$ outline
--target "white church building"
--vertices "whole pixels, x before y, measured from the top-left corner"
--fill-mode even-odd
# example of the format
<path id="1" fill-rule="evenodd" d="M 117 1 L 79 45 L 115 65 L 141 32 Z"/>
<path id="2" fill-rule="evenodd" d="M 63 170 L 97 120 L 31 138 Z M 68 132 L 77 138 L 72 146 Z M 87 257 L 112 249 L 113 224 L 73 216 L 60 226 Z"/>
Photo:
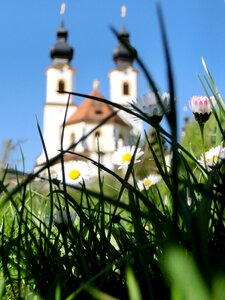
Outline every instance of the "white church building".
<path id="1" fill-rule="evenodd" d="M 65 116 L 68 99 L 68 94 L 64 93 L 59 93 L 64 91 L 73 92 L 76 72 L 71 63 L 73 58 L 73 48 L 68 43 L 68 32 L 64 25 L 63 15 L 61 23 L 57 31 L 57 39 L 50 51 L 50 55 L 52 63 L 46 70 L 47 83 L 46 84 L 46 99 L 43 111 L 43 137 L 49 160 L 59 154 L 63 123 Z M 75 148 L 70 149 L 70 153 L 64 154 L 64 159 L 65 163 L 75 159 L 83 159 L 76 155 L 80 153 L 97 161 L 99 154 L 101 158 L 101 162 L 110 168 L 110 157 L 114 151 L 123 145 L 133 145 L 142 132 L 142 122 L 136 119 L 131 115 L 120 111 L 101 126 L 95 130 L 85 139 L 77 144 Z M 106 103 L 93 100 L 89 98 L 84 99 L 79 105 L 75 105 L 72 95 L 69 101 L 64 130 L 63 149 L 67 149 L 81 139 L 91 131 L 101 122 L 112 114 L 115 109 Z M 124 106 L 129 106 L 130 101 L 136 101 L 138 94 L 138 72 L 133 65 L 133 57 L 123 44 L 118 41 L 118 46 L 114 49 L 113 54 L 114 67 L 108 72 L 109 82 L 109 99 Z M 99 89 L 99 83 L 95 79 L 90 95 L 105 99 Z M 44 149 L 36 161 L 35 169 L 39 168 L 45 164 L 46 160 Z M 129 35 L 124 24 L 120 33 L 120 38 L 130 44 Z M 53 172 L 57 166 L 57 162 L 52 168 Z M 123 9 L 123 18 L 125 18 L 124 7 Z M 76 154 L 72 154 L 73 150 Z"/>

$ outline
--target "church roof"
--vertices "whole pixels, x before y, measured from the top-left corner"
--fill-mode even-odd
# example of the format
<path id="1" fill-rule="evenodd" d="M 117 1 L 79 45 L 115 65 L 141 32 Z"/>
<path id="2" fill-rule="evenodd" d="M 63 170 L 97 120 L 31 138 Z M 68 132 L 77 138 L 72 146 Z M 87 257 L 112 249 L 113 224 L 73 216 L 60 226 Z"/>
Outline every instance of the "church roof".
<path id="1" fill-rule="evenodd" d="M 67 120 L 66 125 L 69 125 L 78 123 L 82 122 L 91 123 L 99 123 L 112 114 L 114 110 L 111 106 L 106 103 L 99 102 L 95 100 L 88 98 L 86 98 L 78 107 L 77 109 L 71 117 Z M 91 91 L 90 96 L 98 97 L 99 98 L 104 99 L 104 97 L 100 91 L 99 93 L 98 87 L 95 82 L 94 85 L 92 92 Z M 129 126 L 117 115 L 113 116 L 108 122 L 112 123 L 116 123 L 125 126 Z"/>

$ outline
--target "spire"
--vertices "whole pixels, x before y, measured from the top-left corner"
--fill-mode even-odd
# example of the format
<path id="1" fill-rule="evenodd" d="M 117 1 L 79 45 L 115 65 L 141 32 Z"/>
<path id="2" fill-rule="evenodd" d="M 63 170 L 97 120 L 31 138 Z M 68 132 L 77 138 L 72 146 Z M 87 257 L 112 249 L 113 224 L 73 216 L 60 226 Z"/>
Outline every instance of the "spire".
<path id="1" fill-rule="evenodd" d="M 61 20 L 61 26 L 64 27 L 64 17 L 65 13 L 66 5 L 67 4 L 63 3 L 62 2 L 60 10 Z"/>
<path id="2" fill-rule="evenodd" d="M 122 24 L 122 32 L 126 32 L 126 11 L 127 9 L 125 5 L 124 4 L 121 8 L 121 12 Z"/>
<path id="3" fill-rule="evenodd" d="M 113 59 L 117 66 L 125 66 L 132 65 L 134 58 L 131 52 L 127 49 L 123 43 L 119 41 L 119 43 L 118 47 L 114 49 L 113 54 Z M 136 51 L 130 44 L 129 38 L 130 36 L 126 29 L 126 10 L 127 12 L 126 6 L 122 6 L 121 8 L 122 28 L 122 29 L 119 35 L 119 39 L 130 46 L 132 50 L 132 51 Z"/>
<path id="4" fill-rule="evenodd" d="M 93 90 L 98 90 L 100 82 L 98 81 L 100 80 L 94 80 L 93 83 Z"/>
<path id="5" fill-rule="evenodd" d="M 67 29 L 64 26 L 65 5 L 65 4 L 66 3 L 62 3 L 60 8 L 61 22 L 59 29 L 57 31 L 57 40 L 55 44 L 52 48 L 50 52 L 50 56 L 53 60 L 53 64 L 69 64 L 73 57 L 73 48 L 67 43 L 68 33 Z"/>

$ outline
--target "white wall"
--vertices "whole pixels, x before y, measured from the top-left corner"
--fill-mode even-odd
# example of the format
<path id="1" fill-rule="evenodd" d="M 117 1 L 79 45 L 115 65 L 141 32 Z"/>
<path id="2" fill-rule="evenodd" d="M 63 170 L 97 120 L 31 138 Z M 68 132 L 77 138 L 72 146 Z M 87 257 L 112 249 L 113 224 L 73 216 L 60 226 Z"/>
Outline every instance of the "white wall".
<path id="1" fill-rule="evenodd" d="M 135 103 L 138 96 L 138 71 L 131 66 L 126 67 L 113 69 L 109 74 L 110 94 L 110 100 L 126 107 L 130 107 L 130 103 L 134 101 Z M 121 110 L 118 115 L 126 122 L 132 127 L 131 135 L 138 136 L 143 133 L 143 125 L 142 121 L 138 120 L 133 116 Z M 130 91 L 129 95 L 123 95 L 123 85 L 124 81 L 129 83 Z"/>
<path id="2" fill-rule="evenodd" d="M 118 103 L 122 105 L 125 105 L 132 101 L 136 99 L 138 94 L 137 90 L 138 78 L 137 80 L 138 74 L 138 73 L 133 67 L 129 66 L 128 67 L 119 69 L 113 69 L 109 74 L 110 95 L 110 100 L 114 102 Z M 130 94 L 128 95 L 123 95 L 123 91 L 122 86 L 123 82 L 128 82 L 130 87 Z"/>
<path id="3" fill-rule="evenodd" d="M 74 75 L 75 71 L 71 66 L 67 65 L 63 65 L 61 68 L 58 66 L 52 66 L 47 69 L 46 74 L 47 78 L 46 95 L 46 103 L 57 103 L 66 104 L 68 100 L 68 96 L 67 94 L 63 94 L 57 93 L 59 80 L 64 80 L 65 84 L 65 90 L 68 91 L 74 91 Z M 70 99 L 70 103 L 74 102 L 73 101 L 73 96 L 71 96 Z"/>

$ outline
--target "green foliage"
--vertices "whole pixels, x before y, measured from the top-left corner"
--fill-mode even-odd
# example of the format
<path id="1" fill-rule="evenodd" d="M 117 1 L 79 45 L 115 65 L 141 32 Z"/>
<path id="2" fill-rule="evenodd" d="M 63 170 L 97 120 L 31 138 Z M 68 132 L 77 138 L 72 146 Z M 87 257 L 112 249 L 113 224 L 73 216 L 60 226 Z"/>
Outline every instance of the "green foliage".
<path id="1" fill-rule="evenodd" d="M 174 300 L 182 299 L 193 300 L 203 299 L 208 300 L 210 299 L 209 292 L 204 281 L 201 276 L 192 258 L 183 251 L 183 249 L 175 248 L 168 248 L 164 255 L 163 262 L 163 266 L 170 282 L 172 288 L 172 292 L 171 299 Z M 185 271 L 185 277 L 184 274 L 184 269 Z"/>
<path id="2" fill-rule="evenodd" d="M 128 290 L 129 298 L 131 300 L 140 300 L 142 299 L 141 294 L 141 292 L 139 288 L 138 284 L 136 280 L 133 272 L 131 268 L 129 266 L 126 271 L 126 278 Z"/>
<path id="3" fill-rule="evenodd" d="M 183 135 L 181 141 L 181 145 L 189 152 L 194 153 L 194 154 L 198 160 L 199 159 L 202 152 L 201 141 L 201 137 L 197 122 L 194 118 L 193 118 L 188 121 L 183 131 Z M 208 150 L 213 147 L 217 146 L 216 140 L 217 122 L 214 115 L 212 115 L 207 123 L 206 122 L 205 129 L 205 142 L 207 149 L 205 150 Z M 221 124 L 224 128 L 224 121 L 222 121 Z"/>

